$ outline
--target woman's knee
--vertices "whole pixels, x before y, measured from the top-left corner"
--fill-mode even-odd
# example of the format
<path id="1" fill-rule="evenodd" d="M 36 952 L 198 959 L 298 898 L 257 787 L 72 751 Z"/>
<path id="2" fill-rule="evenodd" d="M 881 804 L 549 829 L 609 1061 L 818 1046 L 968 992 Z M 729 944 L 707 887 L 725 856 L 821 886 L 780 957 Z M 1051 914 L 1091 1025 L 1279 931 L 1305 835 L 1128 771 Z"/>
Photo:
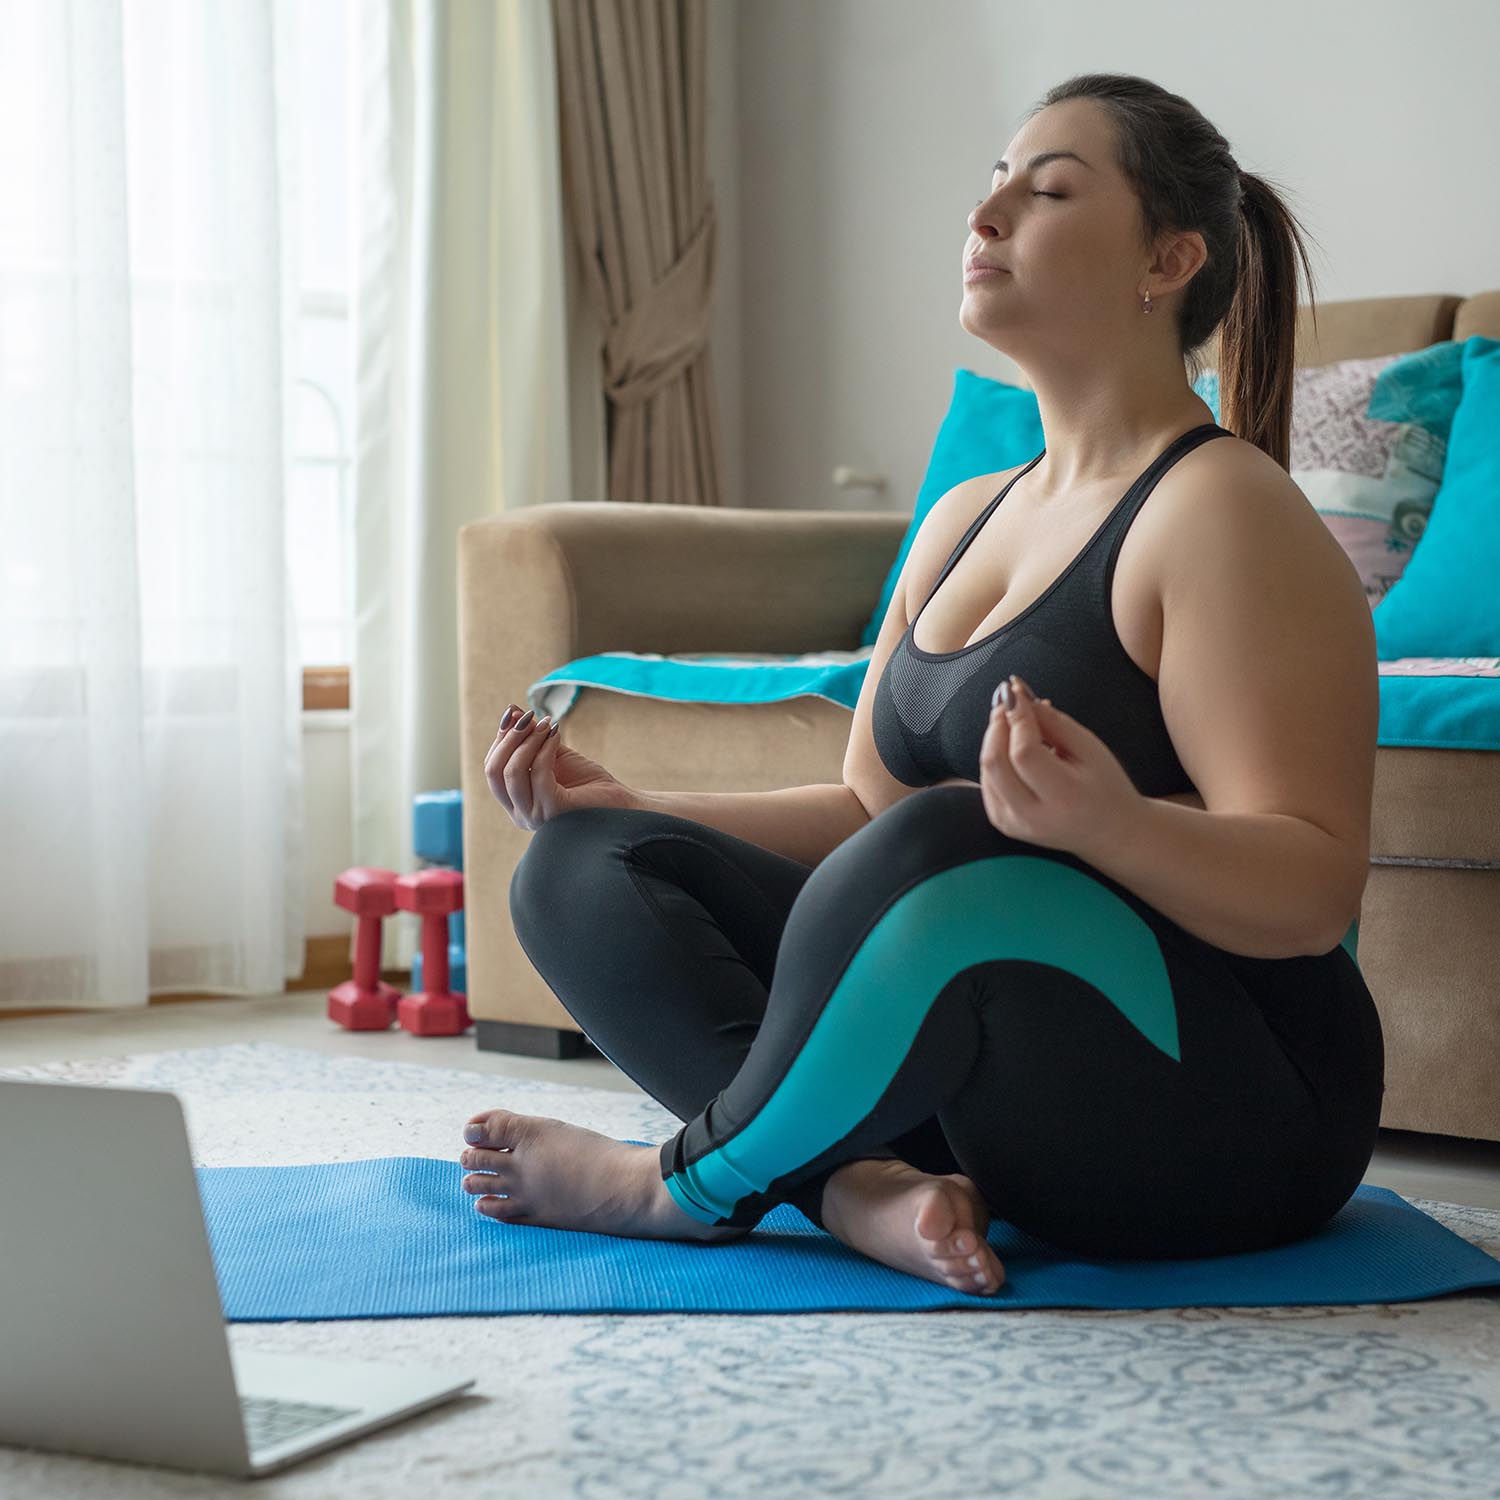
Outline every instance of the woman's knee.
<path id="1" fill-rule="evenodd" d="M 1069 861 L 1072 857 L 1002 833 L 989 820 L 977 785 L 949 784 L 925 788 L 901 799 L 875 817 L 860 833 L 867 853 L 871 845 L 886 846 L 905 863 L 912 860 L 937 867 L 981 856 L 989 857 L 1004 853 L 1052 855 Z"/>
<path id="2" fill-rule="evenodd" d="M 630 818 L 635 810 L 606 807 L 575 808 L 554 816 L 535 830 L 510 876 L 508 899 L 512 922 L 518 933 L 543 922 L 554 928 L 570 910 L 588 911 L 588 884 L 595 873 L 607 868 L 609 851 L 623 843 L 621 820 Z"/>

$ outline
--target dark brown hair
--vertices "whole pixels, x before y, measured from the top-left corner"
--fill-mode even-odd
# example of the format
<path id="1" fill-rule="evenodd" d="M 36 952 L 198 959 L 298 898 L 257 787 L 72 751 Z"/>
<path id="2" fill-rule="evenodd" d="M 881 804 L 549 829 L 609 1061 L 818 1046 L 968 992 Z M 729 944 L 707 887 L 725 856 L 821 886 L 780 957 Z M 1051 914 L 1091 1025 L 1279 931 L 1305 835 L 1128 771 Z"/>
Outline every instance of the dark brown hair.
<path id="1" fill-rule="evenodd" d="M 1144 244 L 1149 246 L 1162 231 L 1196 231 L 1204 237 L 1208 258 L 1184 287 L 1180 307 L 1179 342 L 1190 382 L 1202 374 L 1201 348 L 1219 328 L 1220 425 L 1265 451 L 1285 469 L 1289 467 L 1298 293 L 1296 260 L 1301 258 L 1315 331 L 1317 310 L 1312 297 L 1313 276 L 1300 226 L 1274 185 L 1262 177 L 1241 173 L 1226 139 L 1188 100 L 1140 76 L 1085 72 L 1050 88 L 1029 114 L 1071 98 L 1092 98 L 1108 111 L 1116 126 L 1116 163 L 1139 194 Z"/>

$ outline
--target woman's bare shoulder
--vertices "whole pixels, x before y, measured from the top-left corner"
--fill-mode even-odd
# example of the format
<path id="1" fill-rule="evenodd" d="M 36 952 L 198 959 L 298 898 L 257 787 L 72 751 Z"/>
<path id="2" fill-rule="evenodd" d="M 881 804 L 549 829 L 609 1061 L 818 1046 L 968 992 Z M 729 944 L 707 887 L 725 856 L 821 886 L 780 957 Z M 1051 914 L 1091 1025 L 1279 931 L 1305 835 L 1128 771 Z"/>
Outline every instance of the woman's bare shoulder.
<path id="1" fill-rule="evenodd" d="M 952 487 L 936 500 L 925 515 L 912 542 L 906 574 L 916 591 L 931 585 L 965 532 L 983 510 L 1027 464 L 1023 463 L 1007 470 L 975 476 Z"/>
<path id="2" fill-rule="evenodd" d="M 1158 584 L 1167 589 L 1174 573 L 1192 569 L 1195 550 L 1202 545 L 1231 548 L 1249 566 L 1292 568 L 1312 587 L 1314 610 L 1318 599 L 1347 601 L 1352 562 L 1305 493 L 1282 466 L 1254 444 L 1234 436 L 1203 443 L 1177 461 L 1162 477 L 1137 522 L 1153 544 L 1147 549 L 1160 572 Z"/>

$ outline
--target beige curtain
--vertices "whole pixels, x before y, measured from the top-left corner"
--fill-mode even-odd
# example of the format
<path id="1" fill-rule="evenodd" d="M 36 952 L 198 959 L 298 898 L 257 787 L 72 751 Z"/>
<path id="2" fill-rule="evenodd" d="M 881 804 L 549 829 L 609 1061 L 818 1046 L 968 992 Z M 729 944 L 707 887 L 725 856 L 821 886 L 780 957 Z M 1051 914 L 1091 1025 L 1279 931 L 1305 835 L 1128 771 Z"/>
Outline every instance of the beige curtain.
<path id="1" fill-rule="evenodd" d="M 608 499 L 654 503 L 722 505 L 721 443 L 707 348 L 715 245 L 715 214 L 706 173 L 706 0 L 552 0 L 556 42 L 565 213 L 585 292 L 595 306 L 603 332 L 603 389 L 607 404 Z"/>

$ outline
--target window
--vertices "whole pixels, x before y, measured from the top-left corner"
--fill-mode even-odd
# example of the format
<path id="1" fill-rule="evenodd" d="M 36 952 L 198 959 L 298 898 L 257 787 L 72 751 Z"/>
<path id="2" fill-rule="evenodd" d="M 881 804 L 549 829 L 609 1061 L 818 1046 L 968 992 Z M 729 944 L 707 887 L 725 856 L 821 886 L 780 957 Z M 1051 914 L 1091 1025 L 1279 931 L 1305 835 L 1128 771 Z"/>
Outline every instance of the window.
<path id="1" fill-rule="evenodd" d="M 353 468 L 354 382 L 351 312 L 353 257 L 351 242 L 353 168 L 349 126 L 350 62 L 354 31 L 353 0 L 322 0 L 295 5 L 298 84 L 295 99 L 300 198 L 300 271 L 295 424 L 286 517 L 289 578 L 299 630 L 304 709 L 348 707 L 348 664 L 352 658 Z"/>

